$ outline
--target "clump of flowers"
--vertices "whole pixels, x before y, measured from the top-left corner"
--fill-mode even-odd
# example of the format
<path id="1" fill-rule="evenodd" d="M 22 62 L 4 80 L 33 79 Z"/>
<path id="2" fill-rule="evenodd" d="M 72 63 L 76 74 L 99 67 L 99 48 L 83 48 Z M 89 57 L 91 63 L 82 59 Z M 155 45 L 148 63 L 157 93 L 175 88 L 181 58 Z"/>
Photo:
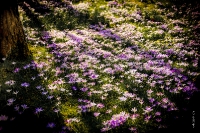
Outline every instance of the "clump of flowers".
<path id="1" fill-rule="evenodd" d="M 127 113 L 123 111 L 123 112 L 118 113 L 120 114 L 113 115 L 111 119 L 104 122 L 103 124 L 105 127 L 100 130 L 103 132 L 104 132 L 114 128 L 118 127 L 126 122 L 126 121 L 129 117 L 130 115 Z"/>

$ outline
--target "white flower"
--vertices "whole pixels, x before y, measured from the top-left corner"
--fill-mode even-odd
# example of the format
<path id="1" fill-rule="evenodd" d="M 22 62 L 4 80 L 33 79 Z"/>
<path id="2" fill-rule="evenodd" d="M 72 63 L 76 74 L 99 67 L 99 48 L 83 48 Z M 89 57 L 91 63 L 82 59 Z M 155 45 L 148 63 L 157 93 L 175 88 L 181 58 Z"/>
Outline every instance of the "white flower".
<path id="1" fill-rule="evenodd" d="M 15 63 L 17 62 L 12 62 L 13 65 L 17 64 Z"/>
<path id="2" fill-rule="evenodd" d="M 130 110 L 135 113 L 136 111 L 137 113 L 137 109 L 135 107 Z"/>
<path id="3" fill-rule="evenodd" d="M 10 86 L 14 85 L 16 81 L 12 80 L 8 80 L 10 81 L 6 81 L 5 84 Z"/>
<path id="4" fill-rule="evenodd" d="M 119 97 L 120 101 L 126 101 L 128 99 L 126 97 L 122 96 L 123 97 Z"/>
<path id="5" fill-rule="evenodd" d="M 48 86 L 50 90 L 54 90 L 58 87 L 55 85 L 48 85 Z"/>

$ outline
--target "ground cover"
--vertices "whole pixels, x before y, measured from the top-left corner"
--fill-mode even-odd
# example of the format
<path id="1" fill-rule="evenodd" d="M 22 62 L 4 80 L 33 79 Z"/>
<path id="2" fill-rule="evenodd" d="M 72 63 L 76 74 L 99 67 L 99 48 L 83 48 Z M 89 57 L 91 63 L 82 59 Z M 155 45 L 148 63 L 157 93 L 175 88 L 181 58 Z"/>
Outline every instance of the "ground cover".
<path id="1" fill-rule="evenodd" d="M 198 110 L 196 105 L 194 96 L 199 94 L 199 50 L 199 31 L 200 26 L 199 19 L 199 10 L 200 5 L 196 2 L 195 6 L 190 4 L 175 5 L 172 3 L 162 2 L 148 3 L 137 1 L 131 1 L 124 3 L 111 1 L 107 2 L 103 1 L 83 1 L 75 3 L 50 1 L 48 2 L 42 1 L 39 6 L 33 6 L 26 3 L 20 5 L 20 13 L 24 28 L 32 55 L 29 61 L 22 62 L 5 60 L 0 66 L 0 101 L 0 131 L 5 132 L 17 131 L 24 132 L 34 131 L 37 132 L 76 132 L 80 133 L 113 132 L 158 132 L 179 130 L 180 128 L 194 130 L 193 126 L 197 128 L 192 119 Z M 23 127 L 29 127 L 28 131 Z"/>

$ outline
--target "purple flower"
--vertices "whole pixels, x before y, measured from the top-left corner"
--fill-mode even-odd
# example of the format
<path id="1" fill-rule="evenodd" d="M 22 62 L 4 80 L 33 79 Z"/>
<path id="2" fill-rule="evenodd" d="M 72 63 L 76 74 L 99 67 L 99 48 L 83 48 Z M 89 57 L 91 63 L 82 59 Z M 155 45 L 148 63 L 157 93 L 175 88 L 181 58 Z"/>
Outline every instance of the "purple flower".
<path id="1" fill-rule="evenodd" d="M 106 53 L 102 56 L 105 58 L 111 57 L 110 56 L 110 54 L 106 54 Z"/>
<path id="2" fill-rule="evenodd" d="M 137 130 L 137 128 L 133 127 L 132 127 L 128 129 L 132 132 L 138 131 Z"/>
<path id="3" fill-rule="evenodd" d="M 49 128 L 54 128 L 55 127 L 55 123 L 51 122 L 52 123 L 48 123 L 47 126 Z"/>
<path id="4" fill-rule="evenodd" d="M 114 128 L 119 126 L 120 125 L 120 121 L 116 120 L 112 120 L 111 122 L 110 120 L 110 126 Z"/>
<path id="5" fill-rule="evenodd" d="M 126 122 L 126 120 L 130 117 L 128 113 L 122 112 L 120 112 L 120 114 L 113 115 L 111 119 L 112 120 L 108 120 L 103 123 L 105 126 L 106 127 L 114 128 L 119 126 Z"/>
<path id="6" fill-rule="evenodd" d="M 42 88 L 42 85 L 41 87 L 40 85 L 36 87 L 38 90 Z"/>
<path id="7" fill-rule="evenodd" d="M 169 101 L 169 99 L 167 98 L 163 98 L 162 101 L 164 103 L 168 103 Z"/>
<path id="8" fill-rule="evenodd" d="M 25 104 L 21 105 L 21 106 L 24 110 L 30 108 Z"/>
<path id="9" fill-rule="evenodd" d="M 145 118 L 145 122 L 149 122 L 149 121 L 151 117 L 151 115 L 148 116 L 148 114 Z"/>
<path id="10" fill-rule="evenodd" d="M 135 120 L 138 116 L 139 118 L 139 114 L 134 114 L 129 117 L 133 120 Z"/>
<path id="11" fill-rule="evenodd" d="M 161 118 L 157 118 L 156 120 L 157 122 L 161 122 L 162 119 Z"/>
<path id="12" fill-rule="evenodd" d="M 150 103 L 152 103 L 156 100 L 154 98 L 149 98 Z"/>
<path id="13" fill-rule="evenodd" d="M 87 111 L 87 107 L 83 105 L 79 106 L 78 106 L 81 110 L 82 112 L 86 112 Z"/>
<path id="14" fill-rule="evenodd" d="M 20 68 L 15 68 L 14 73 L 15 73 L 19 72 Z"/>
<path id="15" fill-rule="evenodd" d="M 15 100 L 16 99 L 11 98 L 7 100 L 8 103 L 7 104 L 8 106 L 12 105 Z"/>
<path id="16" fill-rule="evenodd" d="M 101 129 L 101 132 L 105 132 L 111 129 L 110 127 L 105 127 Z"/>
<path id="17" fill-rule="evenodd" d="M 42 94 L 45 95 L 49 92 L 46 91 L 43 91 Z"/>
<path id="18" fill-rule="evenodd" d="M 186 92 L 190 90 L 191 88 L 189 86 L 186 86 L 183 88 L 183 92 Z"/>
<path id="19" fill-rule="evenodd" d="M 144 109 L 145 113 L 148 113 L 152 111 L 153 109 L 149 106 L 148 106 Z"/>
<path id="20" fill-rule="evenodd" d="M 148 92 L 146 93 L 150 94 L 154 91 L 150 90 L 152 89 L 146 91 Z"/>
<path id="21" fill-rule="evenodd" d="M 46 98 L 51 99 L 55 96 L 50 95 Z"/>
<path id="22" fill-rule="evenodd" d="M 93 74 L 89 76 L 91 79 L 97 79 L 99 75 L 95 74 Z"/>
<path id="23" fill-rule="evenodd" d="M 25 69 L 26 69 L 30 67 L 30 64 L 28 64 L 23 67 Z"/>
<path id="24" fill-rule="evenodd" d="M 57 113 L 59 112 L 59 109 L 54 109 L 54 112 Z"/>
<path id="25" fill-rule="evenodd" d="M 78 89 L 74 86 L 71 88 L 76 91 Z"/>
<path id="26" fill-rule="evenodd" d="M 106 68 L 103 70 L 105 73 L 113 74 L 114 72 L 114 70 L 110 67 Z"/>
<path id="27" fill-rule="evenodd" d="M 123 60 L 129 59 L 128 58 L 126 54 L 121 54 L 117 56 L 119 57 L 118 58 L 122 59 Z"/>
<path id="28" fill-rule="evenodd" d="M 164 24 L 159 27 L 163 29 L 163 30 L 167 30 L 168 28 L 168 26 Z"/>
<path id="29" fill-rule="evenodd" d="M 23 87 L 29 87 L 31 85 L 29 83 L 25 82 L 20 85 Z"/>
<path id="30" fill-rule="evenodd" d="M 96 117 L 97 117 L 101 114 L 99 112 L 95 112 L 94 115 Z"/>
<path id="31" fill-rule="evenodd" d="M 113 6 L 117 6 L 118 4 L 118 2 L 116 1 L 111 1 L 107 3 L 109 4 L 108 5 L 112 7 Z"/>
<path id="32" fill-rule="evenodd" d="M 44 110 L 40 107 L 35 109 L 35 114 L 37 114 L 41 112 L 42 111 Z"/>
<path id="33" fill-rule="evenodd" d="M 80 89 L 82 90 L 81 91 L 85 92 L 86 90 L 87 92 L 88 88 L 84 87 Z"/>
<path id="34" fill-rule="evenodd" d="M 73 34 L 71 34 L 69 33 L 68 35 L 71 39 L 77 43 L 79 43 L 83 42 L 83 38 L 80 37 Z"/>
<path id="35" fill-rule="evenodd" d="M 170 55 L 175 53 L 173 49 L 166 49 L 165 51 L 167 55 Z"/>
<path id="36" fill-rule="evenodd" d="M 161 114 L 161 112 L 156 112 L 155 114 L 156 116 L 160 116 Z"/>
<path id="37" fill-rule="evenodd" d="M 4 115 L 1 115 L 0 117 L 0 121 L 4 121 L 8 120 L 8 116 Z"/>
<path id="38" fill-rule="evenodd" d="M 19 111 L 19 106 L 17 105 L 14 107 L 15 111 Z"/>
<path id="39" fill-rule="evenodd" d="M 104 104 L 100 103 L 96 105 L 98 106 L 96 107 L 100 108 L 104 108 Z"/>

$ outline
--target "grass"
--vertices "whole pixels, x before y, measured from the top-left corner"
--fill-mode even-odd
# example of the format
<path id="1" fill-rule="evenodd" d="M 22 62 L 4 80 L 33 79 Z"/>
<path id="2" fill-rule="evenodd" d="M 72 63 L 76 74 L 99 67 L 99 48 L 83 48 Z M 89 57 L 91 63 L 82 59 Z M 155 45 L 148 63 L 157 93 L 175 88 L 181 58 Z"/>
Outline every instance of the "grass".
<path id="1" fill-rule="evenodd" d="M 198 82 L 199 76 L 199 55 L 198 51 L 199 43 L 199 34 L 195 29 L 198 22 L 191 21 L 191 17 L 199 17 L 193 12 L 198 12 L 199 4 L 195 5 L 196 9 L 183 4 L 183 9 L 187 8 L 187 14 L 180 13 L 174 14 L 178 7 L 170 3 L 149 2 L 129 1 L 124 4 L 101 1 L 97 3 L 90 1 L 83 1 L 63 6 L 63 1 L 58 4 L 50 1 L 48 5 L 44 4 L 40 6 L 48 10 L 42 11 L 33 10 L 36 6 L 31 5 L 32 9 L 21 5 L 20 10 L 20 17 L 23 23 L 29 46 L 33 56 L 28 61 L 15 61 L 5 60 L 5 62 L 0 64 L 0 108 L 0 131 L 5 132 L 42 132 L 64 132 L 89 133 L 106 132 L 111 133 L 120 132 L 136 132 L 143 133 L 152 132 L 177 131 L 181 128 L 193 130 L 191 121 L 193 111 L 198 111 L 196 106 L 193 102 L 195 101 L 194 96 L 198 95 L 199 86 Z M 24 129 L 28 126 L 28 130 Z"/>

